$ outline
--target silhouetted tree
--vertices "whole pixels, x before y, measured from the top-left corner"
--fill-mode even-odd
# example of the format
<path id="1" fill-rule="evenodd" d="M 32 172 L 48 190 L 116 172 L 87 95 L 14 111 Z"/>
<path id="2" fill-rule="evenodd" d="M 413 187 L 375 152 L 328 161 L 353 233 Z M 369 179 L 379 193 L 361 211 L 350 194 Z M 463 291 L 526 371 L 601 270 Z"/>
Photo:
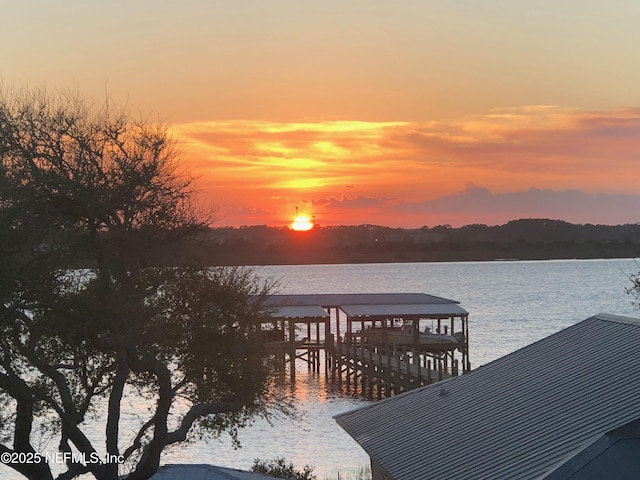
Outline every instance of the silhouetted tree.
<path id="1" fill-rule="evenodd" d="M 258 280 L 249 269 L 158 268 L 153 266 L 155 253 L 204 229 L 208 220 L 193 208 L 192 180 L 182 172 L 177 146 L 163 125 L 136 120 L 107 104 L 97 109 L 74 93 L 50 94 L 43 90 L 0 91 L 0 443 L 3 461 L 29 479 L 53 479 L 50 464 L 24 461 L 35 458 L 38 434 L 57 439 L 64 470 L 57 478 L 68 479 L 88 472 L 98 479 L 114 480 L 126 472 L 130 480 L 147 479 L 157 471 L 162 450 L 193 435 L 233 434 L 254 416 L 287 409 L 286 403 L 269 392 L 271 368 L 262 354 L 258 325 L 270 315 L 263 305 L 273 286 Z M 88 433 L 87 423 L 104 422 L 103 439 Z M 123 414 L 140 415 L 132 434 L 130 424 L 123 428 Z M 131 397 L 142 401 L 147 410 L 127 406 Z"/>

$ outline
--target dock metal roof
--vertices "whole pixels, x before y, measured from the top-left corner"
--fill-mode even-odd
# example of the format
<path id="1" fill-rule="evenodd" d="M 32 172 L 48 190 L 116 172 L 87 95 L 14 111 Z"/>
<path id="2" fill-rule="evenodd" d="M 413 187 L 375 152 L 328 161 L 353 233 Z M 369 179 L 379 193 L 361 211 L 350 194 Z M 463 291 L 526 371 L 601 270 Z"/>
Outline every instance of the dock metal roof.
<path id="1" fill-rule="evenodd" d="M 499 479 L 520 480 L 583 479 L 579 476 L 553 477 L 553 472 L 606 433 L 628 424 L 640 417 L 640 319 L 599 314 L 463 375 L 399 395 L 335 417 L 339 425 L 349 433 L 393 480 L 429 479 L 434 480 Z M 609 478 L 630 478 L 617 475 L 620 464 L 609 463 Z M 633 446 L 621 443 L 617 452 L 623 452 L 623 448 L 638 448 Z"/>
<path id="2" fill-rule="evenodd" d="M 273 295 L 268 300 L 268 304 L 278 307 L 273 316 L 289 318 L 305 318 L 306 315 L 316 317 L 321 314 L 320 309 L 326 314 L 325 308 L 339 308 L 348 315 L 352 317 L 361 317 L 380 318 L 410 316 L 437 317 L 459 316 L 469 314 L 456 301 L 422 293 L 373 293 L 369 294 L 307 294 Z"/>
<path id="3" fill-rule="evenodd" d="M 277 308 L 272 315 L 277 318 L 308 319 L 329 319 L 329 314 L 320 305 L 285 305 Z"/>
<path id="4" fill-rule="evenodd" d="M 385 304 L 383 305 L 342 305 L 341 308 L 349 317 L 378 317 L 383 318 L 396 317 L 412 317 L 419 316 L 423 317 L 438 316 L 463 315 L 469 313 L 457 304 Z"/>

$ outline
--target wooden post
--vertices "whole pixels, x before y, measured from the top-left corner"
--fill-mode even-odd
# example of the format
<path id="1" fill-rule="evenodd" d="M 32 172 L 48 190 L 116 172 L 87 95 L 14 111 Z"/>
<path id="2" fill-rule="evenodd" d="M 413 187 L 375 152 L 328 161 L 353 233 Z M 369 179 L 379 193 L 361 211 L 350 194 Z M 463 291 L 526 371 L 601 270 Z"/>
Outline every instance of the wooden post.
<path id="1" fill-rule="evenodd" d="M 382 355 L 379 349 L 376 353 L 377 357 L 376 365 L 377 363 L 376 380 L 376 390 L 377 400 L 381 399 L 382 395 L 381 388 L 382 384 L 381 377 L 383 369 L 382 364 Z"/>
<path id="2" fill-rule="evenodd" d="M 295 378 L 296 374 L 295 369 L 296 354 L 295 343 L 295 324 L 293 320 L 289 318 L 288 322 L 289 340 L 290 346 L 289 350 L 290 370 L 291 381 L 295 383 Z"/>
<path id="3" fill-rule="evenodd" d="M 391 390 L 392 379 L 391 354 L 390 356 L 388 352 L 387 353 L 386 359 L 387 357 L 386 375 L 385 396 L 389 397 Z"/>
<path id="4" fill-rule="evenodd" d="M 373 380 L 374 370 L 373 366 L 372 351 L 370 346 L 367 350 L 368 355 L 367 368 L 367 385 L 369 396 L 368 394 L 369 399 L 373 397 Z"/>
<path id="5" fill-rule="evenodd" d="M 465 343 L 465 347 L 466 365 L 463 365 L 463 371 L 467 371 L 467 372 L 471 370 L 471 367 L 469 353 L 469 328 L 468 315 L 464 315 L 464 323 L 466 324 Z"/>
<path id="6" fill-rule="evenodd" d="M 410 390 L 412 375 L 410 361 L 408 356 L 405 351 L 405 364 L 407 372 L 406 373 L 405 384 L 406 390 Z"/>
<path id="7" fill-rule="evenodd" d="M 340 349 L 340 345 L 338 342 L 335 347 L 336 348 L 332 348 L 331 352 L 332 360 L 331 358 L 332 377 L 332 381 L 336 381 L 341 382 Z M 337 373 L 337 378 L 335 377 Z"/>
<path id="8" fill-rule="evenodd" d="M 350 366 L 351 362 L 351 356 L 349 352 L 349 350 L 347 350 L 347 356 L 345 359 L 346 372 L 345 370 L 346 378 L 346 384 L 347 392 L 349 391 L 351 383 L 351 379 L 350 374 L 351 370 Z M 346 347 L 349 348 L 349 346 Z"/>
<path id="9" fill-rule="evenodd" d="M 329 332 L 325 337 L 324 345 L 325 347 L 325 375 L 328 376 L 329 368 L 331 371 L 332 380 L 334 380 L 334 373 L 332 365 L 333 364 L 332 355 L 334 348 L 334 339 L 333 335 Z"/>
<path id="10" fill-rule="evenodd" d="M 448 363 L 449 353 L 445 351 L 444 354 L 444 366 L 443 368 L 446 373 L 448 370 Z M 450 354 L 453 355 L 453 354 L 454 353 Z M 445 328 L 446 330 L 446 325 Z"/>
<path id="11" fill-rule="evenodd" d="M 402 376 L 401 373 L 401 364 L 400 355 L 396 355 L 396 368 L 397 366 L 395 383 L 394 387 L 395 393 L 400 393 L 401 381 Z"/>
<path id="12" fill-rule="evenodd" d="M 358 360 L 360 357 L 359 347 L 354 347 L 353 367 L 354 373 L 354 392 L 357 392 L 358 380 Z"/>
<path id="13" fill-rule="evenodd" d="M 319 362 L 319 352 L 318 348 L 314 347 L 312 347 L 313 357 L 313 371 L 317 373 L 318 372 Z"/>
<path id="14" fill-rule="evenodd" d="M 324 343 L 326 343 L 329 338 L 331 334 L 330 323 L 331 325 L 330 319 L 330 315 L 329 318 L 324 319 Z"/>

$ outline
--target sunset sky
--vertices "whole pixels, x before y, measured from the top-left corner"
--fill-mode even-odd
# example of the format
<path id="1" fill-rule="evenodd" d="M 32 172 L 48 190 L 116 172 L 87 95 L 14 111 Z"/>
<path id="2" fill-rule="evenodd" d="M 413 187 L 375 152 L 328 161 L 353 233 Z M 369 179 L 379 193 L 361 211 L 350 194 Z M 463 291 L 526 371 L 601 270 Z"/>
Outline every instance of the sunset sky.
<path id="1" fill-rule="evenodd" d="M 3 5 L 0 20 L 0 81 L 7 87 L 76 88 L 99 103 L 107 95 L 133 112 L 164 119 L 184 146 L 185 159 L 197 179 L 204 200 L 218 209 L 218 225 L 290 225 L 296 210 L 314 217 L 319 225 L 372 224 L 409 227 L 479 223 L 498 224 L 517 218 L 546 217 L 581 223 L 640 223 L 640 0 L 482 0 L 406 0 L 327 0 L 320 2 L 294 0 L 72 1 L 27 0 Z"/>

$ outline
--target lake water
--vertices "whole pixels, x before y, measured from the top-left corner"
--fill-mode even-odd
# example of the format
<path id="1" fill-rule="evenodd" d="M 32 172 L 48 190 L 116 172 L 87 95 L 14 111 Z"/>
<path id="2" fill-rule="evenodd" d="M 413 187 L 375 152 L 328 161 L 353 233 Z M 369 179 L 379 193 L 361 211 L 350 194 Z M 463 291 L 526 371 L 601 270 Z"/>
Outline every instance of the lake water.
<path id="1" fill-rule="evenodd" d="M 640 270 L 638 263 L 630 259 L 615 260 L 585 260 L 433 263 L 281 266 L 255 267 L 259 275 L 280 280 L 281 293 L 355 293 L 410 292 L 426 293 L 459 301 L 470 314 L 470 356 L 473 368 L 484 364 L 600 312 L 632 316 L 640 316 L 625 291 L 631 284 L 627 276 Z M 304 464 L 313 465 L 320 480 L 339 471 L 348 472 L 368 464 L 368 457 L 352 439 L 338 427 L 332 417 L 337 414 L 367 404 L 368 401 L 343 395 L 325 380 L 324 374 L 308 374 L 306 364 L 299 363 L 294 392 L 301 420 L 277 419 L 271 424 L 261 421 L 240 432 L 241 449 L 233 449 L 229 438 L 176 447 L 163 455 L 163 463 L 206 463 L 248 469 L 256 458 L 268 459 L 281 455 L 301 468 Z M 6 479 L 17 478 L 5 466 L 0 468 Z"/>

